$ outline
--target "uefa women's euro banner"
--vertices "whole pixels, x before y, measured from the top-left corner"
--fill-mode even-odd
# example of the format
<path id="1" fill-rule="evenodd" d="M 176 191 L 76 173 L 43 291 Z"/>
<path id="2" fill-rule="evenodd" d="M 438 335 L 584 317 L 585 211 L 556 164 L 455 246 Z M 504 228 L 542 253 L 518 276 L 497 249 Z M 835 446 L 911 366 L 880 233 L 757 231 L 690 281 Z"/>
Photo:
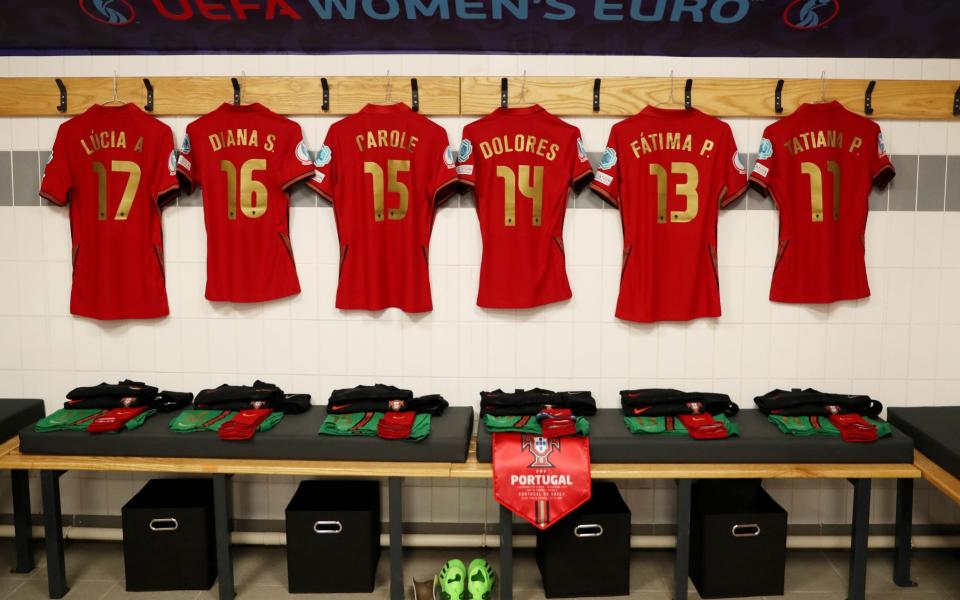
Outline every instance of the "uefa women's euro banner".
<path id="1" fill-rule="evenodd" d="M 960 2 L 953 0 L 4 0 L 0 5 L 0 51 L 4 54 L 178 52 L 292 52 L 311 53 L 411 51 L 418 52 L 545 53 L 713 56 L 960 57 Z"/>

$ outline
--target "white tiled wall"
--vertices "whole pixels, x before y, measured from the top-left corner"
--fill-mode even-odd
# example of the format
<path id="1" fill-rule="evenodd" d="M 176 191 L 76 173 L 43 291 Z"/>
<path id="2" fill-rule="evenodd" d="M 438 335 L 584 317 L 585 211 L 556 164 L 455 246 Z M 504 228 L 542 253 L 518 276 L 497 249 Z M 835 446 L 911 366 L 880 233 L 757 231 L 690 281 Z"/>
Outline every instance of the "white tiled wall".
<path id="1" fill-rule="evenodd" d="M 332 388 L 376 381 L 444 394 L 453 404 L 475 405 L 480 390 L 532 386 L 592 390 L 601 406 L 616 407 L 619 389 L 630 386 L 662 386 L 726 392 L 744 406 L 773 387 L 805 386 L 870 394 L 889 405 L 958 404 L 960 395 L 960 212 L 876 212 L 870 216 L 867 236 L 872 298 L 825 308 L 775 305 L 766 300 L 776 246 L 777 216 L 772 210 L 727 210 L 719 218 L 719 255 L 724 318 L 690 324 L 632 325 L 613 319 L 622 243 L 618 214 L 612 209 L 575 209 L 568 212 L 565 235 L 573 300 L 538 310 L 486 312 L 474 307 L 481 249 L 476 218 L 472 210 L 445 208 L 438 213 L 430 255 L 435 311 L 414 319 L 397 312 L 344 314 L 333 309 L 338 253 L 331 209 L 293 208 L 292 237 L 304 293 L 291 300 L 253 306 L 214 305 L 203 299 L 205 236 L 199 207 L 172 207 L 163 214 L 171 317 L 155 323 L 100 323 L 69 317 L 70 253 L 67 211 L 49 206 L 0 207 L 0 397 L 43 397 L 52 411 L 71 387 L 130 377 L 172 389 L 193 391 L 224 382 L 248 382 L 257 376 L 324 401 Z M 335 56 L 216 56 L 0 57 L 0 76 L 215 75 L 284 75 L 392 74 L 399 75 L 662 75 L 693 76 L 838 77 L 960 79 L 960 60 L 767 59 L 446 55 Z M 475 482 L 413 482 L 407 488 L 407 518 L 424 522 L 493 521 L 496 514 L 489 489 Z M 847 523 L 851 496 L 845 482 L 771 482 L 770 487 L 796 523 Z M 142 477 L 69 474 L 64 479 L 64 512 L 116 515 Z M 960 123 L 882 122 L 891 154 L 960 154 Z M 237 517 L 278 519 L 297 482 L 288 479 L 241 478 L 235 486 Z M 625 491 L 637 523 L 668 523 L 673 520 L 673 483 L 635 482 Z M 0 150 L 48 150 L 59 118 L 0 119 Z M 917 501 L 920 522 L 956 522 L 958 509 L 922 486 Z M 602 151 L 612 120 L 604 118 L 570 119 L 581 128 L 589 152 Z M 741 152 L 753 152 L 767 120 L 731 120 Z M 317 148 L 333 118 L 300 118 L 309 146 Z M 875 522 L 892 522 L 892 490 L 882 484 L 874 496 Z M 455 144 L 468 118 L 438 118 Z M 180 139 L 189 118 L 167 119 Z"/>

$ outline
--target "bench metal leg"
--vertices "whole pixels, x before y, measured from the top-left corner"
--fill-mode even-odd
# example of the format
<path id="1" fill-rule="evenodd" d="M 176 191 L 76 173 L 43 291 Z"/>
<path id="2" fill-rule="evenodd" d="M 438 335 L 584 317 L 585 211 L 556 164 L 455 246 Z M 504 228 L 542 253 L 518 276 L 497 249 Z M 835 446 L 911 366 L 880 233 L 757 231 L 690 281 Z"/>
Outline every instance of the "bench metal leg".
<path id="1" fill-rule="evenodd" d="M 48 594 L 50 598 L 55 599 L 63 598 L 69 590 L 66 581 L 62 524 L 62 518 L 59 479 L 63 472 L 46 470 L 41 472 L 41 482 L 46 553 L 47 557 Z"/>
<path id="2" fill-rule="evenodd" d="M 673 600 L 687 600 L 688 594 L 689 560 L 690 550 L 690 534 L 692 491 L 693 480 L 687 479 L 677 480 L 676 548 Z"/>
<path id="3" fill-rule="evenodd" d="M 500 572 L 499 583 L 500 591 L 499 596 L 500 600 L 512 600 L 513 594 L 513 515 L 511 511 L 504 506 L 500 506 Z"/>
<path id="4" fill-rule="evenodd" d="M 868 552 L 871 484 L 871 479 L 852 479 L 851 482 L 854 487 L 851 550 L 849 577 L 848 600 L 864 600 Z"/>
<path id="5" fill-rule="evenodd" d="M 219 600 L 233 600 L 235 596 L 232 557 L 230 543 L 230 518 L 229 475 L 217 474 L 213 476 L 215 537 L 219 590 Z"/>
<path id="6" fill-rule="evenodd" d="M 11 470 L 11 478 L 15 537 L 16 559 L 16 565 L 12 573 L 29 573 L 36 567 L 32 550 L 32 525 L 29 481 L 28 470 Z"/>
<path id="7" fill-rule="evenodd" d="M 898 587 L 913 587 L 917 585 L 911 578 L 912 542 L 912 526 L 914 479 L 898 479 L 897 483 L 894 567 L 894 575 L 893 580 Z"/>
<path id="8" fill-rule="evenodd" d="M 390 594 L 391 600 L 403 600 L 404 596 L 403 567 L 403 520 L 402 487 L 403 477 L 388 477 L 389 526 L 389 550 L 390 572 Z"/>

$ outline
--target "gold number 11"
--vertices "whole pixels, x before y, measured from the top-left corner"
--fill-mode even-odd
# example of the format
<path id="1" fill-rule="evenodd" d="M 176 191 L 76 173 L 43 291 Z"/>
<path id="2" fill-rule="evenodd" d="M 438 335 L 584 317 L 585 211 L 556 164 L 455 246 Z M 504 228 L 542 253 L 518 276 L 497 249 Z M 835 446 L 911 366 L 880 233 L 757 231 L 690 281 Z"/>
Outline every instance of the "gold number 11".
<path id="1" fill-rule="evenodd" d="M 801 167 L 801 172 L 810 177 L 812 218 L 812 222 L 823 222 L 823 181 L 822 172 L 819 166 L 811 162 L 802 162 Z M 835 221 L 839 219 L 841 180 L 841 174 L 840 165 L 835 161 L 827 161 L 827 168 L 833 176 L 833 217 Z"/>

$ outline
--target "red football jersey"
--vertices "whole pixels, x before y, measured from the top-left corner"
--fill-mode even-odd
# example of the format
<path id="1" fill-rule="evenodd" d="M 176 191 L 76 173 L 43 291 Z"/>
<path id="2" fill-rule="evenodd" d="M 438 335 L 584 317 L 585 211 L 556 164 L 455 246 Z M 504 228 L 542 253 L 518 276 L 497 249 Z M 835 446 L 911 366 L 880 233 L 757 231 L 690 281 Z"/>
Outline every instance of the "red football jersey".
<path id="1" fill-rule="evenodd" d="M 717 228 L 719 208 L 745 193 L 747 180 L 729 125 L 720 120 L 696 110 L 647 107 L 637 115 L 614 125 L 592 188 L 620 210 L 624 234 L 624 244 L 620 290 L 616 311 L 617 318 L 639 322 L 682 321 L 703 317 L 718 317 L 721 313 L 717 264 Z"/>
<path id="2" fill-rule="evenodd" d="M 569 188 L 590 180 L 592 172 L 577 128 L 562 121 L 539 106 L 520 108 L 501 108 L 465 128 L 459 154 L 457 171 L 461 182 L 473 187 L 483 243 L 478 305 L 491 308 L 528 308 L 571 298 L 571 292 L 566 273 L 562 233 Z"/>
<path id="3" fill-rule="evenodd" d="M 114 106 L 95 105 L 60 126 L 41 184 L 40 195 L 58 205 L 70 204 L 73 268 L 71 314 L 101 319 L 157 318 L 169 314 L 165 285 L 160 205 L 177 197 L 176 159 L 172 129 L 132 104 Z"/>
<path id="4" fill-rule="evenodd" d="M 213 301 L 260 302 L 297 294 L 300 290 L 289 232 L 289 208 L 288 187 L 312 176 L 312 160 L 303 140 L 301 128 L 297 123 L 256 103 L 248 105 L 225 104 L 190 124 L 183 142 L 177 169 L 186 180 L 189 188 L 202 187 L 205 224 L 207 232 L 207 269 L 206 298 Z"/>
<path id="5" fill-rule="evenodd" d="M 822 303 L 867 297 L 870 293 L 866 272 L 864 239 L 871 187 L 874 183 L 882 187 L 896 175 L 885 149 L 879 125 L 854 113 L 835 101 L 823 104 L 804 104 L 791 115 L 766 128 L 751 179 L 753 186 L 764 194 L 770 193 L 778 209 L 780 221 L 779 242 L 770 295 L 772 301 L 798 303 Z"/>
<path id="6" fill-rule="evenodd" d="M 454 155 L 443 128 L 403 104 L 367 105 L 358 113 L 334 123 L 330 128 L 323 146 L 316 157 L 314 178 L 307 183 L 333 204 L 340 246 L 340 273 L 335 307 L 342 309 L 377 310 L 396 307 L 410 313 L 432 311 L 428 261 L 428 250 L 436 209 L 455 187 Z"/>

